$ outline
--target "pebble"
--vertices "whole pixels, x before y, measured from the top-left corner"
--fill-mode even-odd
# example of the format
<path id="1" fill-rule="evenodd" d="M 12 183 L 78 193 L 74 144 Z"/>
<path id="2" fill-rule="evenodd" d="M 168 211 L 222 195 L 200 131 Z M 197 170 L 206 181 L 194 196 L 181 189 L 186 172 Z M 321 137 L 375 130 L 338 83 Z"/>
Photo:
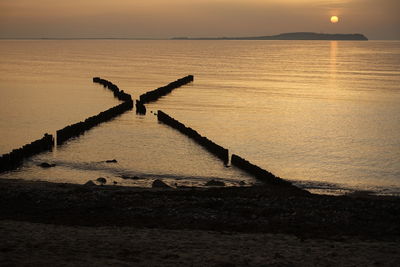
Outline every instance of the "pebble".
<path id="1" fill-rule="evenodd" d="M 49 168 L 57 166 L 55 165 L 57 164 L 52 164 L 45 162 L 42 163 L 37 166 L 39 166 L 43 168 Z"/>
<path id="2" fill-rule="evenodd" d="M 205 185 L 206 186 L 225 186 L 225 183 L 221 181 L 212 180 L 208 181 Z"/>
<path id="3" fill-rule="evenodd" d="M 91 180 L 87 181 L 84 185 L 85 186 L 96 186 L 96 184 Z"/>
<path id="4" fill-rule="evenodd" d="M 170 186 L 165 183 L 161 180 L 159 179 L 155 179 L 157 180 L 154 180 L 152 184 L 152 188 L 170 188 Z"/>
<path id="5" fill-rule="evenodd" d="M 100 177 L 96 179 L 96 181 L 102 184 L 102 185 L 107 183 L 107 182 L 106 178 Z"/>

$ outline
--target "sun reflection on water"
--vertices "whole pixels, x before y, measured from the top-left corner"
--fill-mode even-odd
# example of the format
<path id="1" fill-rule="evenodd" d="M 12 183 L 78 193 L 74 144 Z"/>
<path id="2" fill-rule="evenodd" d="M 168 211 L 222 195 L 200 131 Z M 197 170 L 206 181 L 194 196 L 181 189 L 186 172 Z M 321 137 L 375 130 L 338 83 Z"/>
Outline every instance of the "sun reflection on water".
<path id="1" fill-rule="evenodd" d="M 336 41 L 331 41 L 330 44 L 330 79 L 332 80 L 336 80 L 337 70 L 337 58 L 338 42 Z"/>

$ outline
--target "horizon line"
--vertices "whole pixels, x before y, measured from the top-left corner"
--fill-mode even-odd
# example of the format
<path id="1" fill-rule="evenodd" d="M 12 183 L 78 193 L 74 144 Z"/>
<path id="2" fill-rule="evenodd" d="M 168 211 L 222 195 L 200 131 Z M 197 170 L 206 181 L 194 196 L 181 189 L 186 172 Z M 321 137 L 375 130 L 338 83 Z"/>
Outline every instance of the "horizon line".
<path id="1" fill-rule="evenodd" d="M 0 37 L 0 40 L 152 40 L 156 41 L 159 40 L 182 41 L 208 41 L 204 38 L 210 38 L 208 37 L 190 37 L 187 39 L 173 39 L 177 37 L 160 38 L 132 37 L 9 37 Z M 396 39 L 379 39 L 369 38 L 369 40 L 384 41 L 400 41 L 400 38 Z M 252 40 L 255 41 L 294 41 L 292 40 L 264 40 Z M 247 40 L 233 39 L 224 39 L 227 41 L 245 41 Z M 215 39 L 211 39 L 210 41 L 217 40 L 224 40 L 223 37 L 216 37 Z M 300 41 L 323 41 L 325 40 L 297 40 Z M 250 36 L 245 38 L 251 38 Z M 331 40 L 326 40 L 327 42 Z M 336 40 L 339 41 L 341 40 Z"/>

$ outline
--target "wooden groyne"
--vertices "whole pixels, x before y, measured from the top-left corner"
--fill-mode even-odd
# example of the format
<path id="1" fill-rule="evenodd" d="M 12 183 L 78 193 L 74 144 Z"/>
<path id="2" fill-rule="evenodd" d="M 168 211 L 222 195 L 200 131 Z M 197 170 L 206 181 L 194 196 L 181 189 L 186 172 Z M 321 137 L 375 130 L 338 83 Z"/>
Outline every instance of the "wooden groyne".
<path id="1" fill-rule="evenodd" d="M 189 127 L 187 127 L 182 123 L 176 120 L 165 113 L 159 110 L 157 113 L 157 117 L 159 121 L 179 131 L 187 136 L 192 139 L 207 150 L 222 160 L 226 165 L 229 161 L 229 150 L 217 144 L 210 140 L 206 137 L 201 136 L 197 131 Z"/>
<path id="2" fill-rule="evenodd" d="M 118 86 L 107 80 L 103 79 L 102 79 L 99 77 L 94 77 L 93 80 L 94 83 L 98 83 L 102 85 L 112 91 L 115 97 L 122 101 L 131 101 L 132 99 L 131 95 L 126 93 L 122 90 L 119 89 Z"/>
<path id="3" fill-rule="evenodd" d="M 139 100 L 136 100 L 136 114 L 145 115 L 146 113 L 146 108 L 144 104 Z"/>
<path id="4" fill-rule="evenodd" d="M 201 136 L 197 131 L 189 127 L 187 127 L 182 123 L 160 110 L 158 110 L 157 115 L 158 121 L 159 121 L 179 131 L 187 136 L 192 139 L 207 150 L 222 160 L 227 165 L 229 161 L 229 150 L 217 144 L 210 140 L 206 137 Z M 231 164 L 236 167 L 246 172 L 251 175 L 259 181 L 266 184 L 283 186 L 289 189 L 297 191 L 302 190 L 294 186 L 289 182 L 280 178 L 256 165 L 253 164 L 237 155 L 233 154 L 231 158 Z"/>
<path id="5" fill-rule="evenodd" d="M 263 183 L 281 185 L 291 185 L 291 183 L 278 177 L 271 173 L 263 169 L 258 166 L 253 164 L 239 156 L 234 154 L 232 154 L 231 160 L 231 164 L 236 167 L 250 174 Z"/>
<path id="6" fill-rule="evenodd" d="M 101 123 L 108 121 L 121 114 L 133 108 L 134 104 L 131 95 L 126 93 L 118 88 L 118 86 L 107 80 L 98 77 L 94 77 L 92 82 L 98 83 L 113 92 L 114 96 L 124 102 L 120 104 L 96 115 L 74 124 L 65 127 L 56 132 L 57 141 L 57 145 L 61 145 L 69 139 L 80 135 Z M 42 152 L 51 150 L 54 146 L 54 139 L 52 135 L 46 134 L 43 138 L 35 141 L 20 148 L 12 150 L 10 153 L 2 155 L 0 158 L 0 172 L 14 169 L 20 166 L 23 162 L 23 160 L 34 155 Z M 169 93 L 174 89 L 193 81 L 193 75 L 188 75 L 165 86 L 146 93 L 140 97 L 140 100 L 136 100 L 137 113 L 142 114 L 146 114 L 146 108 L 143 103 L 157 100 L 160 97 Z M 201 141 L 210 151 L 219 154 L 218 149 L 219 146 L 206 138 L 201 139 Z"/>
<path id="7" fill-rule="evenodd" d="M 133 102 L 134 101 L 130 100 L 113 107 L 94 116 L 88 118 L 83 121 L 67 126 L 61 129 L 56 132 L 57 140 L 57 145 L 61 145 L 70 138 L 75 137 L 80 135 L 101 123 L 108 121 L 125 112 L 133 108 Z"/>
<path id="8" fill-rule="evenodd" d="M 98 77 L 94 77 L 93 82 L 101 84 L 106 88 L 110 89 L 119 100 L 124 102 L 98 114 L 94 116 L 88 118 L 83 121 L 67 126 L 61 129 L 56 132 L 57 140 L 57 145 L 61 145 L 69 139 L 80 135 L 101 123 L 108 121 L 125 112 L 132 109 L 134 104 L 131 95 L 126 93 L 122 90 L 119 90 L 118 86 L 109 81 L 102 79 Z"/>
<path id="9" fill-rule="evenodd" d="M 158 100 L 159 98 L 168 94 L 173 90 L 191 82 L 193 82 L 194 78 L 194 76 L 193 75 L 189 75 L 170 83 L 167 85 L 145 93 L 140 96 L 140 102 L 143 104 Z"/>
<path id="10" fill-rule="evenodd" d="M 37 140 L 25 145 L 20 148 L 12 150 L 9 154 L 3 154 L 0 158 L 0 172 L 8 171 L 13 170 L 19 167 L 23 162 L 23 160 L 39 153 L 47 151 L 51 151 L 54 146 L 54 140 L 53 136 L 49 134 L 45 134 L 43 138 Z"/>

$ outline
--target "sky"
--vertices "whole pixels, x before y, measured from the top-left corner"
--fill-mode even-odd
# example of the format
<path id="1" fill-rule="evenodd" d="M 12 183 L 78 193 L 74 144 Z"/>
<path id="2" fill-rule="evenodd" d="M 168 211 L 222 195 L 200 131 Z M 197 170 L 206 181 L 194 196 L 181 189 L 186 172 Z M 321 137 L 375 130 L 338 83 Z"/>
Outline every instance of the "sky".
<path id="1" fill-rule="evenodd" d="M 400 0 L 70 0 L 66 1 L 56 0 L 0 0 L 0 38 L 148 38 L 193 37 L 230 37 L 272 35 L 281 33 L 301 31 L 331 33 L 363 33 L 370 39 L 400 39 Z M 333 15 L 337 15 L 340 20 L 338 24 L 332 24 L 329 19 Z"/>

